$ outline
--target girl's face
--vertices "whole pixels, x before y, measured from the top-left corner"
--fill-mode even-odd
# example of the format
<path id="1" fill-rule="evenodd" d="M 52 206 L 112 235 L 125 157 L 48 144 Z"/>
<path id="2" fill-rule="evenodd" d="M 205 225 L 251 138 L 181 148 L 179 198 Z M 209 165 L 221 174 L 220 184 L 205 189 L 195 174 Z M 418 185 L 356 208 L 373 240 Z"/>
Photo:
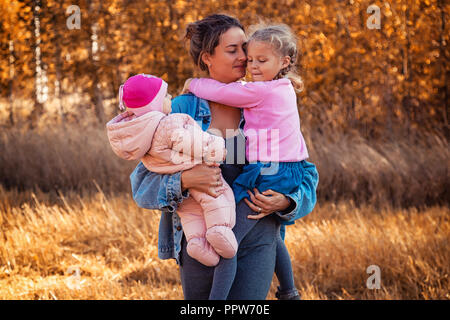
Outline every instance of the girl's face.
<path id="1" fill-rule="evenodd" d="M 270 81 L 274 79 L 281 69 L 286 68 L 289 64 L 290 60 L 289 56 L 282 57 L 277 53 L 274 50 L 271 44 L 265 42 L 253 40 L 248 43 L 248 47 L 247 64 L 248 71 L 251 75 L 253 81 Z"/>
<path id="2" fill-rule="evenodd" d="M 228 83 L 236 81 L 245 76 L 246 68 L 246 55 L 243 47 L 246 41 L 246 37 L 244 31 L 238 27 L 232 27 L 220 36 L 219 43 L 215 49 L 213 55 L 206 53 L 202 55 L 203 62 L 208 66 L 210 77 L 216 80 L 224 83 Z"/>

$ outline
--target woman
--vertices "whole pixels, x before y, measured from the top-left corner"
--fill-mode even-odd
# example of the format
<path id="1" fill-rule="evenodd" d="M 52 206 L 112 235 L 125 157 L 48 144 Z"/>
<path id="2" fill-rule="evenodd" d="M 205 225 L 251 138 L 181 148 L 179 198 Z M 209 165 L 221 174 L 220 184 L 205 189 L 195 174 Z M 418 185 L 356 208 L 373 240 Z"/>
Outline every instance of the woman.
<path id="1" fill-rule="evenodd" d="M 225 138 L 227 153 L 226 162 L 219 167 L 202 164 L 188 170 L 171 175 L 160 175 L 149 171 L 140 163 L 131 175 L 133 197 L 139 206 L 150 209 L 160 209 L 162 213 L 159 230 L 158 251 L 160 259 L 175 258 L 180 266 L 180 274 L 185 299 L 208 299 L 215 268 L 205 266 L 190 257 L 186 252 L 186 244 L 176 208 L 188 195 L 190 187 L 217 197 L 221 184 L 221 173 L 230 186 L 234 180 L 240 173 L 245 162 L 245 138 L 242 133 L 243 119 L 240 109 L 205 101 L 190 94 L 176 97 L 172 103 L 172 112 L 187 113 L 200 123 L 202 128 Z M 276 239 L 280 232 L 280 221 L 289 224 L 312 209 L 315 203 L 315 185 L 317 185 L 317 173 L 313 164 L 307 172 L 311 174 L 303 188 L 294 194 L 285 195 L 269 190 L 261 193 L 256 189 L 249 193 L 251 201 L 245 199 L 236 205 L 236 228 L 248 228 L 240 244 L 237 255 L 238 269 L 228 299 L 265 299 L 270 287 L 275 266 Z M 234 18 L 224 15 L 212 15 L 188 26 L 186 36 L 190 41 L 190 53 L 196 65 L 208 73 L 211 78 L 224 83 L 234 82 L 245 76 L 246 60 L 244 49 L 246 38 L 242 25 Z M 255 220 L 246 218 L 256 212 L 259 219 Z"/>

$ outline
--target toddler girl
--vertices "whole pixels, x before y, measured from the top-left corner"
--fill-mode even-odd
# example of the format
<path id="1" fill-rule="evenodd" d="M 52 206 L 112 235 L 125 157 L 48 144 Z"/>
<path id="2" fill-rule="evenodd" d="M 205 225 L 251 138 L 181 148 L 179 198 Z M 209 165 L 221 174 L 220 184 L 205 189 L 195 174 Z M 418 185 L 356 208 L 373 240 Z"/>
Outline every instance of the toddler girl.
<path id="1" fill-rule="evenodd" d="M 301 78 L 292 70 L 297 58 L 296 38 L 285 24 L 259 28 L 250 36 L 247 45 L 247 68 L 254 82 L 245 83 L 237 82 L 226 84 L 207 78 L 189 80 L 184 87 L 200 98 L 244 109 L 246 145 L 246 156 L 249 163 L 235 180 L 233 187 L 236 203 L 249 196 L 246 191 L 256 188 L 261 192 L 270 189 L 283 194 L 290 194 L 299 189 L 304 175 L 302 161 L 308 158 L 308 153 L 304 139 L 300 130 L 300 123 L 294 86 L 299 92 L 302 87 Z M 280 299 L 300 299 L 295 287 L 290 257 L 282 239 L 280 237 L 277 242 L 276 273 L 280 283 L 277 294 Z M 225 299 L 232 284 L 236 268 L 235 259 L 220 262 L 216 270 L 221 270 L 219 275 L 227 275 L 229 279 L 215 277 L 210 299 Z M 236 234 L 239 243 L 240 236 Z M 260 218 L 262 214 L 255 217 Z"/>
<path id="2" fill-rule="evenodd" d="M 178 113 L 168 115 L 171 111 L 171 104 L 170 95 L 167 95 L 167 83 L 159 78 L 143 74 L 130 77 L 120 89 L 119 95 L 120 105 L 123 110 L 123 103 L 129 110 L 117 116 L 107 123 L 107 134 L 113 150 L 119 157 L 129 160 L 140 159 L 146 168 L 153 172 L 164 174 L 170 174 L 180 171 L 189 169 L 203 161 L 208 162 L 219 162 L 224 160 L 226 152 L 223 138 L 211 135 L 203 131 L 193 118 L 186 114 Z M 232 190 L 222 177 L 224 192 L 216 198 L 193 189 L 189 190 L 190 196 L 179 205 L 177 212 L 180 218 L 187 242 L 187 252 L 191 257 L 208 266 L 215 266 L 219 261 L 219 255 L 225 258 L 232 258 L 237 252 L 237 243 L 232 229 L 235 224 L 235 204 Z M 198 203 L 202 210 L 198 211 Z"/>

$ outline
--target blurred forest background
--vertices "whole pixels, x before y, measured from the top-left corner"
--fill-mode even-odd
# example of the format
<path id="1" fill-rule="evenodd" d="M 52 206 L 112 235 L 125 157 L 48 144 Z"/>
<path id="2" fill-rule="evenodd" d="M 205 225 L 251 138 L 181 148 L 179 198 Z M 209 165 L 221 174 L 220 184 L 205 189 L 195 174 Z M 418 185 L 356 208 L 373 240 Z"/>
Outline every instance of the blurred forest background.
<path id="1" fill-rule="evenodd" d="M 449 107 L 449 21 L 450 5 L 445 0 L 361 1 L 283 0 L 249 1 L 232 0 L 222 1 L 145 0 L 141 1 L 113 0 L 100 1 L 2 0 L 0 4 L 1 24 L 0 30 L 1 46 L 0 85 L 4 122 L 12 125 L 26 122 L 33 127 L 48 119 L 80 123 L 92 114 L 102 124 L 116 111 L 118 86 L 131 75 L 144 72 L 162 76 L 170 85 L 170 89 L 174 94 L 193 73 L 193 64 L 182 41 L 186 24 L 216 12 L 225 12 L 237 16 L 246 27 L 258 21 L 258 17 L 289 24 L 299 37 L 300 57 L 299 67 L 307 88 L 299 98 L 302 120 L 313 127 L 336 132 L 357 129 L 372 138 L 386 131 L 391 135 L 398 126 L 413 130 L 420 128 L 439 130 L 448 129 Z M 381 29 L 369 29 L 366 24 L 371 14 L 366 10 L 373 3 L 380 8 Z M 71 5 L 76 5 L 80 10 L 80 29 L 67 27 L 75 22 Z"/>
<path id="2" fill-rule="evenodd" d="M 110 152 L 103 129 L 106 122 L 117 113 L 118 88 L 129 76 L 139 73 L 159 75 L 169 83 L 169 92 L 176 96 L 187 77 L 202 75 L 194 67 L 183 39 L 186 24 L 212 13 L 222 12 L 234 15 L 247 27 L 261 19 L 289 24 L 299 37 L 300 58 L 298 67 L 306 88 L 298 97 L 303 132 L 307 139 L 312 161 L 317 163 L 321 177 L 319 195 L 322 200 L 352 199 L 358 202 L 388 203 L 403 206 L 418 206 L 436 203 L 447 203 L 450 198 L 448 157 L 449 119 L 449 3 L 443 0 L 363 1 L 296 1 L 292 0 L 240 1 L 236 0 L 216 1 L 151 0 L 146 1 L 108 0 L 104 1 L 1 0 L 0 49 L 0 117 L 1 129 L 0 182 L 8 188 L 28 189 L 37 187 L 45 190 L 93 188 L 93 179 L 105 190 L 129 191 L 128 175 L 135 164 L 125 163 Z M 379 7 L 380 28 L 369 29 L 368 20 L 374 22 L 374 13 L 367 10 L 373 4 Z"/>
<path id="3" fill-rule="evenodd" d="M 398 1 L 356 0 L 267 0 L 253 1 L 231 0 L 138 0 L 0 0 L 0 299 L 181 299 L 182 295 L 178 272 L 174 262 L 157 259 L 157 231 L 159 213 L 138 208 L 131 198 L 129 176 L 137 163 L 121 160 L 113 154 L 106 136 L 105 123 L 118 113 L 118 88 L 129 76 L 140 73 L 155 74 L 167 81 L 171 95 L 178 95 L 186 78 L 202 75 L 193 65 L 183 38 L 187 24 L 213 13 L 226 13 L 236 16 L 246 28 L 262 19 L 289 24 L 299 37 L 300 58 L 298 67 L 306 88 L 297 96 L 302 128 L 312 161 L 317 165 L 320 176 L 317 205 L 315 211 L 288 228 L 287 245 L 292 257 L 296 282 L 303 299 L 450 299 L 448 238 L 450 234 L 449 61 L 449 2 L 444 0 L 402 0 Z M 366 267 L 374 264 L 381 267 L 381 290 L 368 290 Z M 368 21 L 373 24 L 376 12 L 367 9 L 372 5 L 379 7 L 380 28 L 368 28 Z M 274 298 L 277 281 L 272 286 L 269 298 Z"/>

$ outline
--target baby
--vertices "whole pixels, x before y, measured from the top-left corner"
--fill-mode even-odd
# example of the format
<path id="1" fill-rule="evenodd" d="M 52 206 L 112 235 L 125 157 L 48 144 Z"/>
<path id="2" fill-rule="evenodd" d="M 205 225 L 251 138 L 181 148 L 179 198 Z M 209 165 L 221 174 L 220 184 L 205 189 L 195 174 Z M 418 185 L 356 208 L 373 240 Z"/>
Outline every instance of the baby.
<path id="1" fill-rule="evenodd" d="M 179 113 L 171 114 L 171 97 L 167 93 L 167 83 L 161 79 L 153 76 L 141 74 L 129 78 L 120 89 L 119 94 L 120 106 L 123 111 L 123 104 L 128 109 L 107 123 L 107 132 L 110 143 L 114 152 L 120 157 L 127 160 L 141 159 L 144 166 L 150 171 L 162 174 L 172 174 L 179 171 L 187 170 L 204 161 L 208 163 L 224 161 L 226 153 L 224 139 L 203 131 L 193 118 L 186 114 Z M 231 258 L 237 253 L 237 242 L 232 229 L 235 224 L 235 202 L 233 192 L 222 176 L 224 192 L 216 198 L 194 189 L 189 189 L 191 201 L 185 199 L 179 206 L 177 212 L 180 218 L 187 242 L 187 251 L 190 256 L 207 266 L 214 266 L 218 264 L 220 257 Z M 193 210 L 192 201 L 198 202 L 202 210 Z"/>

